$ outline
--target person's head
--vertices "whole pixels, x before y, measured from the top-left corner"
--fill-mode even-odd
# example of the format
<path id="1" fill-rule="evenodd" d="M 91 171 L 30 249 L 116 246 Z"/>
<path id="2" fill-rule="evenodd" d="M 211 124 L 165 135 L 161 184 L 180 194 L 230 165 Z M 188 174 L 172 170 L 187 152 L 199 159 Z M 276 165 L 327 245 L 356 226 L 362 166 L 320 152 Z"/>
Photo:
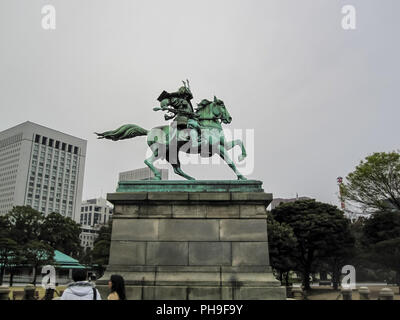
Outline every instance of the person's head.
<path id="1" fill-rule="evenodd" d="M 111 292 L 116 292 L 118 295 L 120 300 L 126 300 L 125 290 L 124 281 L 123 277 L 119 275 L 115 274 L 116 275 L 111 275 L 110 279 L 108 283 Z"/>
<path id="2" fill-rule="evenodd" d="M 72 273 L 72 278 L 74 282 L 81 281 L 85 281 L 87 279 L 87 275 L 85 269 L 74 269 Z"/>

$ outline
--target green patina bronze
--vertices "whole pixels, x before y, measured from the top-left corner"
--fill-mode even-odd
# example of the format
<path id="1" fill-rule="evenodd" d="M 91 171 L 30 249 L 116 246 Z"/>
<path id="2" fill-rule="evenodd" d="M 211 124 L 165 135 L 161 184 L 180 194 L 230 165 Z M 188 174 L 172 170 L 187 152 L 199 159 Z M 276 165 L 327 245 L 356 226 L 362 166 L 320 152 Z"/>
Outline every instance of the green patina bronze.
<path id="1" fill-rule="evenodd" d="M 151 180 L 145 181 L 121 181 L 118 185 L 117 192 L 263 192 L 262 186 L 262 182 L 257 180 L 203 180 L 198 181 L 174 180 L 176 181 L 170 180 L 159 181 Z"/>
<path id="2" fill-rule="evenodd" d="M 157 100 L 160 102 L 160 106 L 152 109 L 156 111 L 166 111 L 165 118 L 167 121 L 173 119 L 172 123 L 168 125 L 156 127 L 149 131 L 133 124 L 126 124 L 114 130 L 101 133 L 96 133 L 99 139 L 109 139 L 115 141 L 133 138 L 137 136 L 147 136 L 147 143 L 153 154 L 143 162 L 154 172 L 155 180 L 161 180 L 161 175 L 158 169 L 154 165 L 154 161 L 161 159 L 166 159 L 173 167 L 175 173 L 189 180 L 195 179 L 182 171 L 178 155 L 180 151 L 185 153 L 198 154 L 202 157 L 210 157 L 217 153 L 227 163 L 237 176 L 238 180 L 247 180 L 237 169 L 236 166 L 228 154 L 227 151 L 238 145 L 241 149 L 241 154 L 238 158 L 238 161 L 243 161 L 246 156 L 246 151 L 242 141 L 239 139 L 226 142 L 221 123 L 227 124 L 231 123 L 232 118 L 226 108 L 223 101 L 214 97 L 213 101 L 203 99 L 198 105 L 197 109 L 194 111 L 191 101 L 193 99 L 188 80 L 178 91 L 171 93 L 163 91 Z"/>

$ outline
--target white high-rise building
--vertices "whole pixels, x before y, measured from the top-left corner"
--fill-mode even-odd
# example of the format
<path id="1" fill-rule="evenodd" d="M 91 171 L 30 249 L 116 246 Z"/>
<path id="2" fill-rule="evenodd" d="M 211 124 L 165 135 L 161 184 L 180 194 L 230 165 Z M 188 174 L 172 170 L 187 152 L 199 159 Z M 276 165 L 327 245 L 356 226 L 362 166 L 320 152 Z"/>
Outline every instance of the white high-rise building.
<path id="1" fill-rule="evenodd" d="M 52 212 L 57 212 L 78 222 L 81 204 L 87 141 L 46 127 L 28 121 L 0 132 L 0 214 L 7 214 L 14 206 L 27 205 L 47 215 Z"/>
<path id="2" fill-rule="evenodd" d="M 154 178 L 154 173 L 147 167 L 143 168 L 141 168 L 128 171 L 122 172 L 119 173 L 119 181 L 125 181 L 144 180 L 149 180 L 153 178 Z M 169 173 L 168 169 L 161 169 L 157 168 L 161 173 L 161 179 L 164 180 L 168 180 Z"/>
<path id="3" fill-rule="evenodd" d="M 82 202 L 80 213 L 81 235 L 80 233 L 81 245 L 85 250 L 88 248 L 93 248 L 94 242 L 98 235 L 100 229 L 102 225 L 106 225 L 112 217 L 113 210 L 111 205 L 103 198 L 99 198 L 95 199 L 92 199 Z"/>

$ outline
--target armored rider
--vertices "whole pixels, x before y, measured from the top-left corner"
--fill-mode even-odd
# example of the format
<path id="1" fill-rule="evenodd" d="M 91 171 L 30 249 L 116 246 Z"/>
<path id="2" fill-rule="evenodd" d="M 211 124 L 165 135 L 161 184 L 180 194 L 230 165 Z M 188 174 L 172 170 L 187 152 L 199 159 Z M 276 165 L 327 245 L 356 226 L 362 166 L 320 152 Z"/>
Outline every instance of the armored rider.
<path id="1" fill-rule="evenodd" d="M 160 103 L 161 110 L 167 110 L 173 113 L 173 115 L 165 115 L 165 119 L 168 120 L 174 118 L 174 121 L 178 130 L 190 129 L 190 139 L 192 148 L 197 148 L 199 145 L 199 136 L 200 126 L 197 120 L 191 101 L 193 98 L 190 88 L 188 79 L 185 84 L 185 81 L 183 81 L 184 86 L 180 87 L 178 91 L 170 93 L 163 91 L 157 99 Z"/>

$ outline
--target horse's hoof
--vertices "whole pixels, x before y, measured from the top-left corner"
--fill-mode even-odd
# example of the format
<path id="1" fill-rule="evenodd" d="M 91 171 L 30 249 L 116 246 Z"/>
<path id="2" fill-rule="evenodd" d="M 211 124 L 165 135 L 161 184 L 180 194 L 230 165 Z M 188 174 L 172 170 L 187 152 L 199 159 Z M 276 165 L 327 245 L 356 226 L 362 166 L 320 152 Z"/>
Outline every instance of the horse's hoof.
<path id="1" fill-rule="evenodd" d="M 248 155 L 245 154 L 243 155 L 239 155 L 238 160 L 239 162 L 243 161 L 246 157 Z"/>

